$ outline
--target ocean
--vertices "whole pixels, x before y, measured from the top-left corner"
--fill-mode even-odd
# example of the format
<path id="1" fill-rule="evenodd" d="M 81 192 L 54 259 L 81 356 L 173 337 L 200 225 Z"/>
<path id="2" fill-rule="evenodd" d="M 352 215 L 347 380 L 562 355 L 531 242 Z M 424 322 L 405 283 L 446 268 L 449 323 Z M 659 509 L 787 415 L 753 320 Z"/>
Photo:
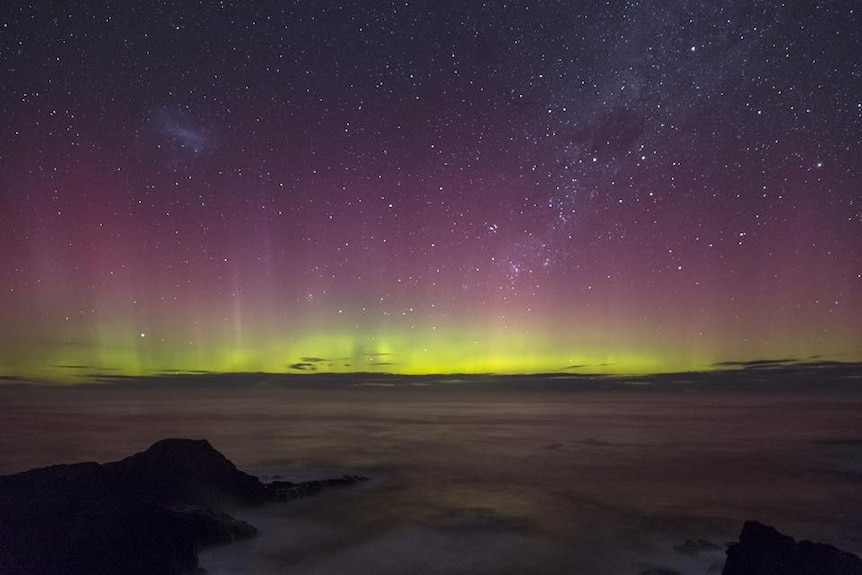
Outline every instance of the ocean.
<path id="1" fill-rule="evenodd" d="M 210 574 L 527 574 L 550 573 L 659 575 L 720 573 L 727 543 L 735 540 L 744 520 L 756 519 L 794 537 L 822 541 L 862 555 L 862 395 L 785 393 L 667 393 L 631 390 L 577 391 L 479 388 L 455 384 L 429 387 L 339 387 L 320 389 L 263 386 L 148 389 L 115 385 L 68 388 L 0 388 L 0 474 L 58 463 L 119 460 L 165 437 L 205 438 L 244 471 L 264 477 L 300 480 L 358 473 L 371 478 L 360 486 L 327 491 L 314 498 L 233 511 L 262 530 L 256 539 L 204 551 L 200 561 Z"/>

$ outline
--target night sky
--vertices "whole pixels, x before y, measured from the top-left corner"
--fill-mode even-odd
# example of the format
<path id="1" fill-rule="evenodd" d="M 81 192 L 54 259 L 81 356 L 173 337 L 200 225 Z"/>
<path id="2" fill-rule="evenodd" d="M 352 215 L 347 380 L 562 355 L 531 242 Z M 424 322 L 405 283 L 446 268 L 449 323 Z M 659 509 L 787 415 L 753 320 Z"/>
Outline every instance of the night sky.
<path id="1" fill-rule="evenodd" d="M 854 2 L 776 2 L 359 1 L 349 2 L 4 2 L 0 15 L 0 376 L 81 382 L 94 374 L 139 375 L 178 371 L 271 372 L 517 373 L 552 372 L 645 373 L 709 368 L 716 362 L 774 359 L 860 361 L 862 353 L 862 20 Z"/>

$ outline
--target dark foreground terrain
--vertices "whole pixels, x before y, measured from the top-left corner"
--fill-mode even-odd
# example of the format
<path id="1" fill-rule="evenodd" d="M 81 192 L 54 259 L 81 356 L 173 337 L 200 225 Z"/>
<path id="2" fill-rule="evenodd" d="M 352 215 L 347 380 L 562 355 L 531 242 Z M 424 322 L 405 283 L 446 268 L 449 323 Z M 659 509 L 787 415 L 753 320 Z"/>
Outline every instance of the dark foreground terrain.
<path id="1" fill-rule="evenodd" d="M 109 464 L 83 463 L 47 467 L 0 477 L 0 574 L 79 574 L 178 575 L 203 572 L 198 563 L 198 550 L 256 536 L 256 527 L 232 517 L 225 511 L 313 495 L 324 488 L 354 485 L 366 478 L 354 475 L 296 483 L 277 481 L 266 483 L 242 471 L 204 440 L 167 439 L 156 442 L 148 450 Z M 739 536 L 739 542 L 729 545 L 722 575 L 862 575 L 862 559 L 828 544 L 797 541 L 760 522 L 746 521 Z"/>
<path id="2" fill-rule="evenodd" d="M 164 439 L 143 452 L 108 464 L 88 463 L 58 465 L 0 477 L 0 573 L 37 575 L 43 573 L 84 574 L 173 575 L 194 572 L 198 566 L 197 551 L 203 547 L 249 538 L 257 534 L 256 528 L 225 513 L 228 509 L 312 495 L 323 488 L 352 485 L 364 478 L 351 476 L 300 483 L 278 481 L 266 484 L 239 470 L 205 440 Z"/>
<path id="3" fill-rule="evenodd" d="M 805 541 L 796 542 L 793 538 L 782 534 L 772 527 L 764 525 L 756 521 L 749 521 L 744 524 L 738 543 L 731 544 L 727 551 L 727 559 L 721 575 L 862 575 L 862 559 L 828 544 Z"/>

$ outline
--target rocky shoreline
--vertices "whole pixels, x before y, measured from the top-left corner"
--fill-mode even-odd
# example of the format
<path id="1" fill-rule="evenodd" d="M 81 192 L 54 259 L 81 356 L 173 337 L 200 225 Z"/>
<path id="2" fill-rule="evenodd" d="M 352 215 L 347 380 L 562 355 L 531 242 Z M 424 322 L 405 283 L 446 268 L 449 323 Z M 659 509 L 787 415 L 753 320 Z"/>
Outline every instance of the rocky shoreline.
<path id="1" fill-rule="evenodd" d="M 773 527 L 762 524 L 756 521 L 748 521 L 743 525 L 738 543 L 731 544 L 726 551 L 727 556 L 722 575 L 862 575 L 862 558 L 828 544 L 805 541 L 796 541 L 791 537 L 781 533 Z"/>
<path id="2" fill-rule="evenodd" d="M 297 483 L 278 481 L 267 484 L 239 470 L 205 440 L 165 439 L 154 444 L 145 451 L 113 463 L 83 463 L 53 466 L 0 477 L 0 573 L 11 575 L 60 573 L 69 574 L 182 575 L 199 571 L 197 551 L 204 547 L 245 539 L 258 534 L 255 527 L 230 516 L 225 510 L 315 495 L 323 489 L 352 486 L 367 478 L 354 475 Z"/>
<path id="3" fill-rule="evenodd" d="M 64 574 L 69 575 L 184 575 L 203 572 L 198 563 L 198 550 L 256 536 L 257 528 L 226 513 L 233 509 L 312 496 L 326 489 L 354 486 L 368 478 L 352 475 L 294 483 L 280 479 L 266 483 L 239 470 L 205 440 L 166 439 L 153 444 L 149 449 L 116 462 L 57 465 L 0 477 L 0 573 L 8 575 Z M 722 575 L 862 575 L 862 558 L 829 545 L 796 540 L 756 521 L 746 521 L 737 543 L 729 544 Z M 695 552 L 713 544 L 707 542 L 688 542 L 676 551 Z"/>

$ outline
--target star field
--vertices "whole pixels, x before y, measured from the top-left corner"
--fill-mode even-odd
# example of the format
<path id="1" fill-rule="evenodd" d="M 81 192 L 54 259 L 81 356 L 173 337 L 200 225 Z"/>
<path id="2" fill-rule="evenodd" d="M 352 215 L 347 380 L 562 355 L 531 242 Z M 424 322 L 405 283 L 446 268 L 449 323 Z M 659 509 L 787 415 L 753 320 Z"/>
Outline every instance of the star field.
<path id="1" fill-rule="evenodd" d="M 717 362 L 774 358 L 862 360 L 862 85 L 862 23 L 852 3 L 729 2 L 714 6 L 679 0 L 672 2 L 409 2 L 97 3 L 63 6 L 11 2 L 0 9 L 0 112 L 0 214 L 0 376 L 74 381 L 97 374 L 137 375 L 175 371 L 382 371 L 402 373 L 582 371 L 620 373 L 707 369 Z"/>

